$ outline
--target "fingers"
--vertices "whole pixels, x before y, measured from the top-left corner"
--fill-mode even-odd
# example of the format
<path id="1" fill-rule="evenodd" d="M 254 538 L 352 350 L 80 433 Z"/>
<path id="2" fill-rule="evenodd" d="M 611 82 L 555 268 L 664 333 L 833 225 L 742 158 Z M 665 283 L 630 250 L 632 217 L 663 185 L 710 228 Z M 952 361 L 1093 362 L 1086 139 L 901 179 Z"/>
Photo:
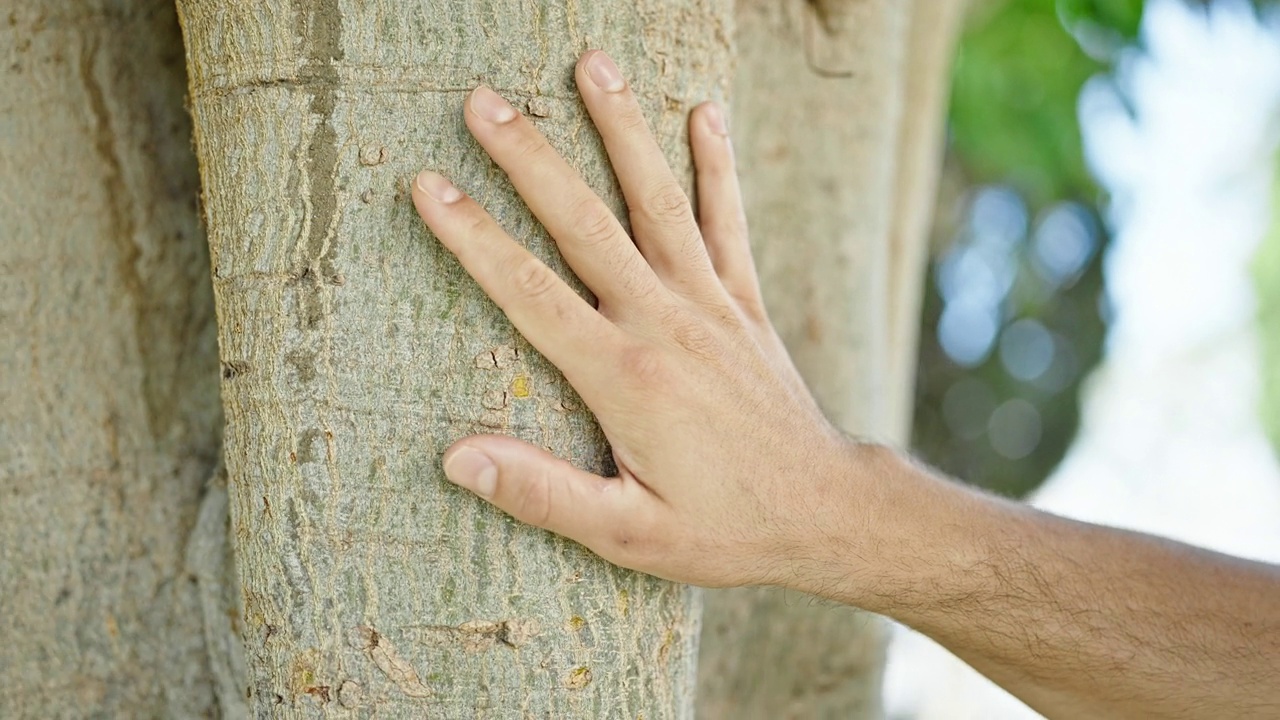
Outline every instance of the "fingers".
<path id="1" fill-rule="evenodd" d="M 629 207 L 636 243 L 658 276 L 668 284 L 687 291 L 706 288 L 712 273 L 689 201 L 673 174 L 663 153 L 650 131 L 638 102 L 613 61 L 603 51 L 590 51 L 580 59 L 576 71 L 577 83 L 586 106 L 603 140 Z"/>
<path id="2" fill-rule="evenodd" d="M 695 165 L 701 232 L 715 271 L 725 289 L 746 308 L 754 310 L 762 307 L 760 289 L 749 246 L 745 212 L 736 171 L 734 156 L 722 110 L 714 103 L 708 102 L 697 107 L 690 116 L 689 131 Z"/>
<path id="3" fill-rule="evenodd" d="M 650 514 L 648 506 L 656 500 L 638 483 L 617 478 L 606 478 L 581 470 L 533 445 L 506 436 L 474 436 L 458 442 L 444 454 L 444 471 L 451 481 L 473 492 L 522 522 L 541 527 L 579 542 L 610 560 L 626 563 L 626 547 L 619 547 L 619 538 L 626 538 L 625 529 Z"/>
<path id="4" fill-rule="evenodd" d="M 618 331 L 547 266 L 508 236 L 485 210 L 437 173 L 424 170 L 418 177 L 413 190 L 413 199 L 421 217 L 445 246 L 452 251 L 466 270 L 533 346 L 559 368 L 572 382 L 591 367 L 587 359 Z"/>
<path id="5" fill-rule="evenodd" d="M 567 262 L 604 305 L 619 307 L 635 306 L 659 289 L 657 278 L 610 210 L 548 143 L 541 133 L 507 102 L 491 89 L 481 86 L 470 95 L 466 103 L 465 120 L 472 133 L 492 158 L 506 173 L 530 209 L 556 241 Z"/>

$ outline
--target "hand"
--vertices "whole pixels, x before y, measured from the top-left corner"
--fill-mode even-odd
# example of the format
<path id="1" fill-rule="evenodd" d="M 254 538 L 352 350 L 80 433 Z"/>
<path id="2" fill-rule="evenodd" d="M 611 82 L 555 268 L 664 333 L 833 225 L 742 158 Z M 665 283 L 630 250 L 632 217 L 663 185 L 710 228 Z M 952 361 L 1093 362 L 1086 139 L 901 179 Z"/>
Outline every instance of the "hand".
<path id="1" fill-rule="evenodd" d="M 488 87 L 478 87 L 465 102 L 465 123 L 557 242 L 564 258 L 599 301 L 595 309 L 505 232 L 484 209 L 438 173 L 423 171 L 412 194 L 421 217 L 524 336 L 563 373 L 597 417 L 613 449 L 619 476 L 608 479 L 582 471 L 532 445 L 504 436 L 473 436 L 455 443 L 443 457 L 446 476 L 519 519 L 569 537 L 618 565 L 679 581 L 708 586 L 787 583 L 797 560 L 814 560 L 815 519 L 826 514 L 839 466 L 850 445 L 822 416 L 766 316 L 750 254 L 732 150 L 720 109 L 708 102 L 695 109 L 689 121 L 700 213 L 696 219 L 619 70 L 603 52 L 591 51 L 577 63 L 576 80 L 588 110 L 603 139 L 630 210 L 634 242 L 604 203 L 519 112 Z"/>

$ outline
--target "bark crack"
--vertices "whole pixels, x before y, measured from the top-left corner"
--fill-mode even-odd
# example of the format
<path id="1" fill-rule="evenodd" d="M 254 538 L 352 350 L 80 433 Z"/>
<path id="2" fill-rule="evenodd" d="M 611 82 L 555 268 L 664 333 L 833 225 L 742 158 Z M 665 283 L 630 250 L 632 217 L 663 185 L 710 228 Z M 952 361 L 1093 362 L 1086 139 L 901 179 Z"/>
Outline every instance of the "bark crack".
<path id="1" fill-rule="evenodd" d="M 402 693 L 409 697 L 422 699 L 433 697 L 434 693 L 423 684 L 418 673 L 413 667 L 384 636 L 372 627 L 361 626 L 356 629 L 363 649 L 380 671 L 390 679 Z"/>
<path id="2" fill-rule="evenodd" d="M 297 84 L 312 96 L 309 108 L 319 119 L 306 151 L 307 208 L 304 259 L 305 266 L 299 274 L 311 276 L 318 292 L 323 284 L 337 275 L 333 265 L 331 242 L 335 234 L 338 215 L 336 176 L 339 156 L 337 133 L 332 121 L 340 79 L 336 63 L 343 58 L 341 9 L 337 0 L 322 0 L 315 2 L 294 0 L 305 59 Z M 313 298 L 305 310 L 307 325 L 312 327 L 319 321 L 322 310 L 319 298 Z"/>
<path id="3" fill-rule="evenodd" d="M 151 343 L 141 340 L 148 331 L 150 306 L 147 289 L 138 266 L 143 254 L 136 238 L 137 224 L 130 199 L 130 192 L 107 100 L 107 94 L 95 73 L 101 43 L 95 35 L 86 38 L 78 69 L 92 120 L 91 131 L 95 150 L 106 172 L 103 181 L 109 226 L 107 237 L 117 245 L 119 252 L 118 270 L 126 295 L 132 300 L 135 325 L 133 334 L 141 341 L 135 344 L 145 367 L 151 367 Z M 147 411 L 148 428 L 153 437 L 160 428 L 160 409 L 153 386 L 154 380 L 149 372 L 143 379 L 143 397 Z"/>
<path id="4" fill-rule="evenodd" d="M 829 78 L 847 78 L 853 75 L 852 67 L 854 63 L 846 46 L 849 42 L 854 23 L 854 9 L 862 0 L 806 0 L 808 11 L 804 19 L 804 44 L 807 64 L 817 76 Z"/>

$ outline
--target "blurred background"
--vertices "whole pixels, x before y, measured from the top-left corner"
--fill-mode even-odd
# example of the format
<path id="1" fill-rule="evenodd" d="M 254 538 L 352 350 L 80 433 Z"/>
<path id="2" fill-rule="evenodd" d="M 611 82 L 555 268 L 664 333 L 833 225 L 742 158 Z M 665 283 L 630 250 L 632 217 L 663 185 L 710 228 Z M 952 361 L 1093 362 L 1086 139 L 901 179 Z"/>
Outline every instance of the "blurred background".
<path id="1" fill-rule="evenodd" d="M 1230 134 L 1249 122 L 1260 125 L 1246 141 L 1257 165 L 1269 174 L 1277 127 L 1276 68 L 1248 64 L 1269 59 L 1243 37 L 1249 24 L 1276 43 L 1273 2 L 1148 2 L 1139 0 L 974 0 L 955 63 L 948 150 L 932 248 L 932 262 L 922 323 L 913 446 L 928 461 L 969 481 L 1004 494 L 1023 496 L 1037 487 L 1061 461 L 1080 423 L 1080 386 L 1102 357 L 1106 330 L 1116 311 L 1103 280 L 1104 257 L 1117 231 L 1116 194 L 1128 192 L 1129 179 L 1104 177 L 1106 158 L 1086 158 L 1086 133 L 1097 146 L 1116 143 L 1113 112 L 1126 113 L 1131 133 L 1142 133 L 1142 120 L 1134 114 L 1134 64 L 1154 64 L 1172 73 L 1222 75 L 1219 98 L 1200 97 L 1191 103 L 1222 101 L 1245 104 L 1233 117 L 1185 118 L 1190 142 L 1214 143 L 1205 133 Z M 1156 12 L 1204 26 L 1205 38 L 1173 37 L 1189 30 L 1166 27 L 1163 39 L 1140 36 L 1145 5 L 1160 5 Z M 1165 41 L 1176 45 L 1162 59 L 1149 56 L 1150 44 Z M 1218 174 L 1239 173 L 1225 157 Z M 1162 258 L 1150 257 L 1153 273 Z"/>
<path id="2" fill-rule="evenodd" d="M 1064 515 L 1163 535 L 1237 555 L 1280 563 L 1280 223 L 1274 219 L 1280 101 L 1280 14 L 1274 3 L 1243 0 L 974 0 L 955 63 L 947 155 L 934 233 L 920 348 L 913 444 L 916 453 L 960 479 Z M 885 686 L 889 715 L 895 718 L 1033 718 L 1037 716 L 925 639 L 899 628 L 891 651 Z"/>

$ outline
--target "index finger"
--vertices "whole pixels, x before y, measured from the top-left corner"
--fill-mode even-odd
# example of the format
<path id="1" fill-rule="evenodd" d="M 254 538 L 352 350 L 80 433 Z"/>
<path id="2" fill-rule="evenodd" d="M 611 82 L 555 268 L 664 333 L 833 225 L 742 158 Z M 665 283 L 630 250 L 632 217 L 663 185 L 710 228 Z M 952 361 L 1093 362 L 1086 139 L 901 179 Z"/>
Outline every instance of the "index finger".
<path id="1" fill-rule="evenodd" d="M 618 329 L 595 310 L 544 263 L 511 238 L 481 206 L 437 173 L 425 169 L 414 183 L 413 200 L 421 217 L 525 338 L 564 373 L 573 385 L 592 365 L 589 360 L 609 338 L 619 334 Z"/>

